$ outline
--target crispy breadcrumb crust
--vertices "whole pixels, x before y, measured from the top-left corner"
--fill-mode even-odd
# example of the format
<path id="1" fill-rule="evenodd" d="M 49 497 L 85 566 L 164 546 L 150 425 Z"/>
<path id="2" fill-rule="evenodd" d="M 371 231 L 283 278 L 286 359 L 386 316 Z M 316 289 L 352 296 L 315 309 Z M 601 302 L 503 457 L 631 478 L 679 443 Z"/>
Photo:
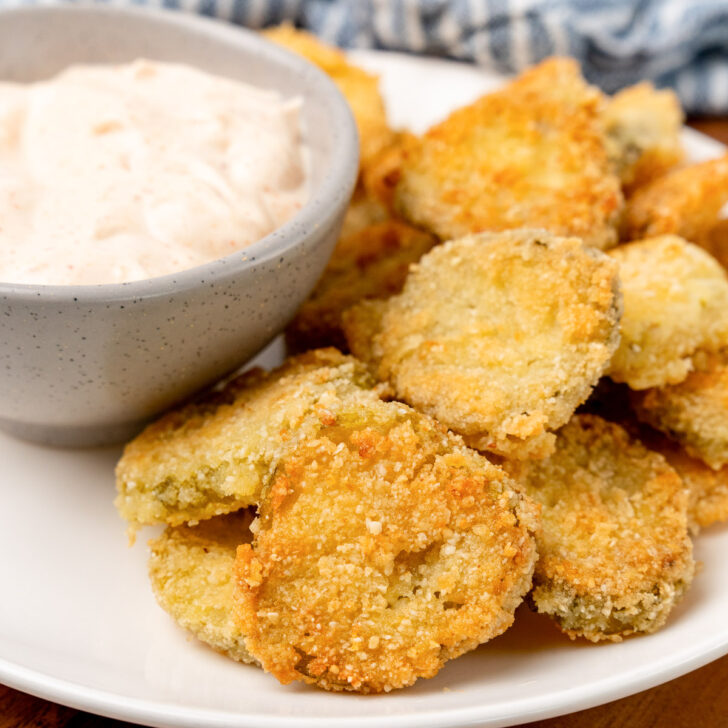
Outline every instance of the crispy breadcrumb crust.
<path id="1" fill-rule="evenodd" d="M 382 353 L 381 348 L 376 342 L 378 337 L 382 330 L 382 321 L 385 313 L 388 309 L 389 299 L 375 299 L 362 301 L 342 314 L 342 324 L 347 341 L 349 350 L 361 360 L 368 363 L 374 372 L 381 372 L 381 363 Z"/>
<path id="2" fill-rule="evenodd" d="M 608 160 L 600 115 L 603 103 L 602 93 L 585 83 L 574 60 L 554 58 L 537 65 L 506 86 L 451 114 L 447 119 L 405 145 L 395 196 L 396 207 L 415 225 L 428 229 L 444 240 L 482 231 L 495 231 L 525 227 L 545 228 L 557 234 L 579 236 L 589 245 L 605 249 L 617 243 L 617 225 L 623 202 L 620 183 Z"/>
<path id="3" fill-rule="evenodd" d="M 355 234 L 340 239 L 322 276 L 310 296 L 304 303 L 286 332 L 286 340 L 291 350 L 302 350 L 324 346 L 334 346 L 345 351 L 347 344 L 341 325 L 342 312 L 362 299 L 386 298 L 401 291 L 411 264 L 416 262 L 438 242 L 434 237 L 403 222 L 391 219 L 367 227 Z"/>
<path id="4" fill-rule="evenodd" d="M 707 233 L 705 238 L 700 241 L 701 246 L 710 252 L 720 263 L 724 268 L 728 268 L 728 219 L 719 219 L 714 226 Z"/>
<path id="5" fill-rule="evenodd" d="M 577 406 L 584 401 L 608 364 L 617 345 L 621 301 L 614 262 L 575 238 L 559 238 L 545 231 L 521 230 L 471 236 L 436 247 L 412 268 L 402 293 L 383 303 L 358 305 L 344 315 L 344 327 L 353 354 L 372 363 L 380 379 L 390 382 L 398 398 L 431 415 L 461 435 L 474 447 L 516 457 L 543 457 L 553 449 L 553 430 L 566 423 Z"/>
<path id="6" fill-rule="evenodd" d="M 280 460 L 296 446 L 297 440 L 314 432 L 328 416 L 328 408 L 372 385 L 373 381 L 363 365 L 333 349 L 325 349 L 290 358 L 279 368 L 269 373 L 253 370 L 233 380 L 221 391 L 215 391 L 190 404 L 173 410 L 151 425 L 127 445 L 116 469 L 117 491 L 116 506 L 133 530 L 141 526 L 162 523 L 174 525 L 227 513 L 256 503 L 261 489 L 271 478 Z"/>
<path id="7" fill-rule="evenodd" d="M 728 276 L 718 262 L 704 250 L 676 236 L 666 235 L 620 246 L 608 253 L 618 262 L 624 300 L 624 312 L 621 324 L 621 342 L 609 370 L 610 377 L 619 382 L 625 382 L 633 389 L 644 389 L 678 383 L 686 378 L 693 367 L 693 355 L 700 349 L 714 351 L 728 345 Z"/>
<path id="8" fill-rule="evenodd" d="M 345 214 L 339 238 L 349 237 L 357 234 L 370 226 L 387 221 L 390 217 L 388 210 L 382 203 L 368 194 L 362 185 L 358 184 L 355 188 L 353 195 Z"/>
<path id="9" fill-rule="evenodd" d="M 537 507 L 517 491 L 505 472 L 462 444 L 462 440 L 431 419 L 399 403 L 379 401 L 344 410 L 316 438 L 303 442 L 278 470 L 272 486 L 264 491 L 253 544 L 239 547 L 236 564 L 238 614 L 249 651 L 281 682 L 302 681 L 326 689 L 369 693 L 387 691 L 412 684 L 418 677 L 433 677 L 446 662 L 501 633 L 512 623 L 514 610 L 528 590 L 536 555 L 533 533 L 537 526 Z"/>
<path id="10" fill-rule="evenodd" d="M 711 468 L 702 461 L 689 455 L 682 446 L 648 425 L 641 423 L 638 430 L 639 439 L 650 449 L 661 454 L 680 476 L 688 491 L 688 523 L 692 533 L 697 534 L 700 530 L 719 522 L 728 521 L 728 465 L 716 470 Z"/>
<path id="11" fill-rule="evenodd" d="M 643 443 L 647 448 L 663 455 L 682 479 L 688 490 L 688 523 L 692 534 L 715 523 L 728 520 L 728 465 L 715 471 L 702 461 L 690 456 L 683 447 L 646 423 L 640 422 L 632 407 L 632 403 L 639 394 L 631 391 L 625 384 L 617 384 L 604 377 L 580 411 L 598 415 L 623 427 L 630 435 Z"/>
<path id="12" fill-rule="evenodd" d="M 631 240 L 665 234 L 675 234 L 697 244 L 704 244 L 718 222 L 720 209 L 728 202 L 728 154 L 720 158 L 674 170 L 638 189 L 628 201 L 623 220 L 622 239 Z"/>
<path id="13" fill-rule="evenodd" d="M 358 127 L 360 146 L 360 163 L 363 167 L 393 140 L 393 133 L 388 124 L 384 101 L 379 90 L 379 78 L 348 62 L 345 54 L 337 48 L 325 44 L 315 36 L 305 31 L 296 29 L 291 24 L 286 24 L 266 29 L 263 34 L 270 40 L 305 58 L 317 66 L 331 78 L 345 97 L 350 106 Z"/>
<path id="14" fill-rule="evenodd" d="M 542 506 L 542 529 L 537 538 L 539 555 L 530 599 L 537 610 L 553 618 L 561 630 L 573 638 L 581 636 L 595 642 L 602 640 L 618 641 L 632 633 L 654 632 L 666 623 L 669 613 L 691 583 L 695 569 L 687 524 L 687 492 L 680 478 L 661 455 L 648 450 L 621 427 L 592 415 L 576 415 L 558 434 L 555 454 L 545 460 L 521 464 L 522 483 L 527 494 Z"/>
<path id="15" fill-rule="evenodd" d="M 362 184 L 368 196 L 372 199 L 377 201 L 386 208 L 391 216 L 397 217 L 395 191 L 402 174 L 402 165 L 407 147 L 416 141 L 417 137 L 409 132 L 401 131 L 395 133 L 390 144 L 382 149 L 376 156 L 372 158 L 362 170 Z"/>
<path id="16" fill-rule="evenodd" d="M 609 156 L 627 194 L 664 174 L 681 161 L 684 154 L 680 138 L 684 117 L 678 97 L 669 89 L 656 90 L 650 82 L 644 82 L 624 89 L 609 99 L 602 114 Z"/>
<path id="17" fill-rule="evenodd" d="M 728 361 L 725 353 L 710 355 L 700 351 L 694 358 L 697 367 L 682 383 L 632 393 L 632 403 L 639 419 L 651 425 L 682 445 L 690 455 L 702 460 L 713 469 L 719 469 L 728 463 Z"/>
<path id="18" fill-rule="evenodd" d="M 206 520 L 195 526 L 168 527 L 160 537 L 150 540 L 149 575 L 153 591 L 159 604 L 180 626 L 217 651 L 225 654 L 238 661 L 249 663 L 256 662 L 245 647 L 244 637 L 234 616 L 234 591 L 233 568 L 237 546 L 253 539 L 249 528 L 254 516 L 248 509 Z"/>

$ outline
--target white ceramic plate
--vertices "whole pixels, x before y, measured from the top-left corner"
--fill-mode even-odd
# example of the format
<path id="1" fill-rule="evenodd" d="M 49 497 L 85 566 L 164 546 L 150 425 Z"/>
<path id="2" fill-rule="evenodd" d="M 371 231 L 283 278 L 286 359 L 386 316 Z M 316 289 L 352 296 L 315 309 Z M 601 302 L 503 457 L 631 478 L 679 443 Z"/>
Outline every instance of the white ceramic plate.
<path id="1" fill-rule="evenodd" d="M 186 636 L 155 603 L 146 578 L 146 549 L 143 536 L 132 550 L 127 548 L 123 524 L 113 508 L 113 468 L 120 450 L 66 451 L 42 448 L 0 436 L 0 682 L 46 698 L 105 715 L 155 726 L 288 728 L 310 726 L 387 727 L 506 726 L 590 707 L 662 683 L 728 653 L 728 528 L 713 527 L 697 539 L 695 555 L 705 566 L 666 628 L 655 635 L 599 646 L 569 642 L 547 620 L 520 608 L 515 626 L 500 638 L 447 665 L 435 679 L 420 681 L 412 688 L 382 697 L 329 694 L 299 685 L 284 687 L 257 669 L 232 662 Z M 454 107 L 499 84 L 500 78 L 461 64 L 387 54 L 355 53 L 356 61 L 380 73 L 394 124 L 421 131 Z M 722 146 L 688 131 L 685 140 L 693 157 L 704 158 L 718 154 Z M 278 343 L 263 356 L 266 363 L 275 364 L 282 354 Z"/>

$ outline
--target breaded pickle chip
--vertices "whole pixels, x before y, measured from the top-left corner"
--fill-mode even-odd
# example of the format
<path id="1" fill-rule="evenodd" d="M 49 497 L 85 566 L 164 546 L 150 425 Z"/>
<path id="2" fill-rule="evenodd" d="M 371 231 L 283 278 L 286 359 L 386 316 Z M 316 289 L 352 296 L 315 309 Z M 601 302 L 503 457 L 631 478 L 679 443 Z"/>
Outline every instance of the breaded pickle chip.
<path id="1" fill-rule="evenodd" d="M 648 81 L 624 89 L 608 100 L 602 116 L 610 159 L 628 193 L 662 175 L 682 160 L 683 152 L 680 136 L 683 123 L 683 115 L 679 100 L 674 92 L 666 89 L 657 90 Z"/>
<path id="2" fill-rule="evenodd" d="M 149 575 L 153 591 L 160 605 L 183 628 L 214 649 L 242 662 L 255 662 L 245 648 L 244 637 L 234 616 L 234 591 L 233 568 L 237 546 L 253 539 L 249 527 L 254 515 L 249 510 L 237 512 L 208 519 L 195 526 L 168 527 L 160 537 L 150 541 Z"/>
<path id="3" fill-rule="evenodd" d="M 269 481 L 281 459 L 296 446 L 297 440 L 314 432 L 329 415 L 328 408 L 372 385 L 372 381 L 362 364 L 332 349 L 316 351 L 292 358 L 270 373 L 254 370 L 231 381 L 222 391 L 209 394 L 197 401 L 167 413 L 127 445 L 116 469 L 118 494 L 115 503 L 120 513 L 133 527 L 161 523 L 176 525 L 234 511 L 257 502 L 261 488 Z"/>
<path id="4" fill-rule="evenodd" d="M 337 48 L 327 45 L 308 32 L 296 29 L 290 25 L 282 25 L 264 30 L 264 35 L 270 40 L 305 58 L 316 65 L 332 79 L 349 103 L 359 131 L 360 141 L 360 161 L 363 166 L 392 141 L 393 134 L 388 124 L 384 102 L 379 90 L 379 78 L 347 62 L 346 55 Z"/>
<path id="5" fill-rule="evenodd" d="M 624 298 L 624 312 L 621 325 L 621 342 L 610 367 L 609 376 L 616 381 L 625 382 L 633 389 L 644 389 L 678 383 L 685 379 L 693 367 L 693 356 L 699 349 L 714 351 L 728 345 L 728 277 L 718 262 L 704 250 L 676 236 L 661 236 L 618 247 L 608 253 L 619 263 L 619 272 Z"/>
<path id="6" fill-rule="evenodd" d="M 693 534 L 718 522 L 728 521 L 728 465 L 716 470 L 711 468 L 702 461 L 689 455 L 682 446 L 651 427 L 643 424 L 638 429 L 639 439 L 650 449 L 661 454 L 679 475 L 688 491 L 688 523 Z"/>
<path id="7" fill-rule="evenodd" d="M 695 570 L 687 527 L 687 492 L 679 476 L 660 455 L 651 452 L 619 426 L 592 415 L 577 415 L 558 433 L 555 453 L 549 459 L 521 464 L 524 492 L 542 505 L 542 530 L 537 539 L 539 558 L 534 575 L 534 586 L 530 598 L 538 611 L 553 617 L 560 629 L 573 638 L 581 636 L 595 642 L 601 640 L 618 641 L 629 634 L 659 630 L 691 582 Z"/>
<path id="8" fill-rule="evenodd" d="M 621 426 L 633 437 L 639 440 L 649 449 L 661 454 L 680 476 L 688 491 L 688 523 L 691 531 L 696 532 L 717 522 L 728 520 L 728 465 L 715 471 L 701 460 L 690 456 L 681 445 L 667 437 L 656 429 L 638 420 L 632 406 L 641 393 L 635 393 L 623 384 L 617 384 L 604 377 L 582 409 L 588 413 L 598 415 Z"/>
<path id="9" fill-rule="evenodd" d="M 340 235 L 340 239 L 358 234 L 365 229 L 373 225 L 389 220 L 390 216 L 386 207 L 379 201 L 368 194 L 362 185 L 357 185 L 345 214 Z"/>
<path id="10" fill-rule="evenodd" d="M 470 236 L 435 247 L 411 271 L 402 293 L 384 302 L 363 303 L 344 315 L 344 327 L 353 354 L 372 363 L 379 377 L 393 386 L 395 395 L 461 434 L 470 446 L 514 457 L 544 457 L 553 449 L 553 431 L 565 423 L 604 372 L 618 343 L 620 300 L 615 264 L 608 257 L 573 238 L 561 238 L 540 230 L 519 230 Z"/>
<path id="11" fill-rule="evenodd" d="M 728 463 L 728 362 L 725 355 L 710 355 L 700 352 L 693 357 L 697 368 L 681 383 L 633 393 L 633 405 L 640 420 L 663 432 L 683 446 L 689 454 L 702 460 L 714 469 L 719 469 Z"/>
<path id="12" fill-rule="evenodd" d="M 728 201 L 728 154 L 720 158 L 674 170 L 638 189 L 629 200 L 624 214 L 622 235 L 624 239 L 631 240 L 667 234 L 675 234 L 695 243 L 704 244 L 711 231 L 718 223 L 720 210 Z"/>
<path id="13" fill-rule="evenodd" d="M 295 351 L 321 346 L 336 346 L 341 349 L 346 349 L 346 341 L 341 326 L 342 312 L 362 299 L 385 298 L 401 291 L 411 264 L 416 262 L 437 243 L 434 237 L 403 222 L 391 219 L 367 227 L 350 236 L 341 238 L 323 275 L 287 330 L 287 342 Z"/>
<path id="14" fill-rule="evenodd" d="M 386 208 L 391 216 L 397 217 L 395 198 L 395 191 L 401 177 L 403 164 L 405 157 L 405 152 L 409 145 L 416 142 L 416 136 L 406 131 L 395 132 L 390 144 L 383 148 L 376 156 L 371 159 L 362 171 L 362 185 L 370 199 L 376 200 Z"/>
<path id="15" fill-rule="evenodd" d="M 401 213 L 417 226 L 424 227 L 445 240 L 476 232 L 531 227 L 545 228 L 557 234 L 580 236 L 586 244 L 605 249 L 617 243 L 616 225 L 622 205 L 621 185 L 608 160 L 600 113 L 603 101 L 601 93 L 585 83 L 575 62 L 567 59 L 551 59 L 528 71 L 501 90 L 485 96 L 470 105 L 455 111 L 445 120 L 405 146 L 394 200 Z"/>
<path id="16" fill-rule="evenodd" d="M 249 651 L 281 682 L 302 681 L 329 690 L 380 692 L 411 685 L 418 677 L 433 677 L 446 662 L 501 633 L 513 622 L 513 612 L 529 588 L 536 554 L 533 533 L 537 526 L 537 508 L 519 492 L 504 471 L 470 449 L 438 423 L 399 403 L 381 401 L 338 412 L 337 418 L 314 438 L 303 442 L 279 469 L 271 487 L 264 491 L 253 543 L 238 548 L 236 567 L 238 613 Z"/>
<path id="17" fill-rule="evenodd" d="M 369 363 L 375 371 L 380 372 L 380 376 L 384 376 L 380 366 L 382 354 L 381 348 L 377 342 L 377 338 L 381 331 L 384 314 L 389 308 L 387 299 L 364 300 L 342 314 L 342 323 L 349 348 L 361 360 Z"/>

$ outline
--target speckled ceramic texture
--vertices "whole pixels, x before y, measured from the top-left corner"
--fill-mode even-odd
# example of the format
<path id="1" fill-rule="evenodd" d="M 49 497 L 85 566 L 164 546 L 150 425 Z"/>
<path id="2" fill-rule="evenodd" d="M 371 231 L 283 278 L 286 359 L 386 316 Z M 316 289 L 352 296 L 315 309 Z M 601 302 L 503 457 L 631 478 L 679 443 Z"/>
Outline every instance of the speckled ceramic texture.
<path id="1" fill-rule="evenodd" d="M 121 441 L 133 435 L 148 418 L 235 369 L 255 354 L 283 329 L 317 280 L 330 255 L 356 177 L 358 148 L 355 128 L 349 109 L 333 84 L 314 67 L 246 31 L 217 22 L 170 12 L 102 7 L 61 7 L 0 9 L 0 79 L 26 81 L 48 77 L 71 63 L 125 62 L 140 57 L 187 63 L 211 72 L 280 91 L 285 97 L 302 96 L 304 135 L 311 152 L 313 187 L 310 201 L 289 223 L 241 252 L 181 273 L 137 282 L 91 286 L 35 286 L 0 283 L 0 427 L 20 437 L 60 446 L 89 446 Z"/>

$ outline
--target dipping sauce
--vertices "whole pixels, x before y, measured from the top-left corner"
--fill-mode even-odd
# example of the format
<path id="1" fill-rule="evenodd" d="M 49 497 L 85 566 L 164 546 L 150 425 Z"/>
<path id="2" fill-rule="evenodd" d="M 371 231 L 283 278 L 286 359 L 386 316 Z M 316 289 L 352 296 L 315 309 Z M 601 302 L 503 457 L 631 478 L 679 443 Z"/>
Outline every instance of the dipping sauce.
<path id="1" fill-rule="evenodd" d="M 73 66 L 49 81 L 32 84 L 0 83 L 0 281 L 39 284 L 91 284 L 130 281 L 176 272 L 237 252 L 277 228 L 297 212 L 307 199 L 308 185 L 299 118 L 300 100 L 285 100 L 277 94 L 180 65 L 140 60 L 122 66 Z"/>

